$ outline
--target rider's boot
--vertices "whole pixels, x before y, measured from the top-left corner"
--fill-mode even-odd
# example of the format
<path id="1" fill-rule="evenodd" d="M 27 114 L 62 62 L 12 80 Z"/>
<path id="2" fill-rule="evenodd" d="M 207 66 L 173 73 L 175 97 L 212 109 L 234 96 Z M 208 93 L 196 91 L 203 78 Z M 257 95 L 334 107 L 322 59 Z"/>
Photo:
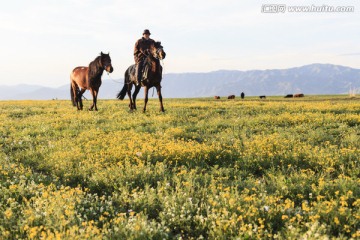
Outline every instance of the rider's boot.
<path id="1" fill-rule="evenodd" d="M 141 86 L 142 74 L 142 66 L 141 62 L 140 62 L 136 64 L 136 84 L 137 86 Z"/>

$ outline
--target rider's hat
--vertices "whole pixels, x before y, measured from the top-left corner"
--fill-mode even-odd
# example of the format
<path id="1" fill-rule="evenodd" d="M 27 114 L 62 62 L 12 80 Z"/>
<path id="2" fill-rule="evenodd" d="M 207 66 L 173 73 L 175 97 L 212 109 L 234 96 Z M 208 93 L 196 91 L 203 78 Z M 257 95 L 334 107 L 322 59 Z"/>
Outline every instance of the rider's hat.
<path id="1" fill-rule="evenodd" d="M 147 29 L 145 29 L 143 33 L 143 36 L 145 34 L 149 34 L 150 35 L 151 34 L 149 30 Z"/>

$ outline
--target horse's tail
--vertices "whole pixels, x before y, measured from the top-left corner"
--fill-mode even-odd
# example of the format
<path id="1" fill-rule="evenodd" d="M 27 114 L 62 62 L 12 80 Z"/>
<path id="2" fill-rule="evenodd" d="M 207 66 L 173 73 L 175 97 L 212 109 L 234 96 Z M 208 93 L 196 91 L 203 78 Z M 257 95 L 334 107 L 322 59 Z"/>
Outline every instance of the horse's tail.
<path id="1" fill-rule="evenodd" d="M 117 98 L 121 100 L 123 100 L 125 97 L 127 90 L 127 86 L 125 82 L 124 86 L 121 91 L 117 94 Z"/>
<path id="2" fill-rule="evenodd" d="M 117 94 L 117 98 L 121 100 L 123 100 L 124 99 L 128 89 L 128 84 L 130 84 L 130 75 L 129 70 L 128 68 L 125 72 L 124 77 L 124 85 L 121 91 Z"/>
<path id="3" fill-rule="evenodd" d="M 73 74 L 71 71 L 70 78 L 70 91 L 71 101 L 74 107 L 76 107 L 76 98 L 75 94 L 77 94 L 77 89 L 74 89 L 75 86 L 76 88 L 76 84 L 72 84 L 74 83 L 73 78 Z"/>
<path id="4" fill-rule="evenodd" d="M 76 106 L 75 98 L 72 84 L 70 82 L 70 93 L 71 99 L 73 106 Z"/>

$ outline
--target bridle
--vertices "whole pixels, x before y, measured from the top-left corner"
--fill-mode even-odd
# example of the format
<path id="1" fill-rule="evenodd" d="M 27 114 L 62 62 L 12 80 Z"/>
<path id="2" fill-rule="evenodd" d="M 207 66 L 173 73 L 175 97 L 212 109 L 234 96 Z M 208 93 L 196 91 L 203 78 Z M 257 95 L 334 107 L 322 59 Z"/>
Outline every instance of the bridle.
<path id="1" fill-rule="evenodd" d="M 163 51 L 163 49 L 164 48 L 160 47 L 156 49 L 156 58 L 160 60 L 162 60 L 159 58 L 160 52 L 161 51 Z"/>
<path id="2" fill-rule="evenodd" d="M 162 51 L 163 51 L 163 47 L 161 46 L 157 48 L 158 47 L 153 46 L 154 49 L 155 47 L 155 51 L 150 51 L 150 56 L 156 59 L 161 60 L 163 60 L 159 58 L 161 50 Z"/>
<path id="3" fill-rule="evenodd" d="M 103 64 L 101 60 L 101 64 L 104 71 L 105 70 L 107 72 L 106 70 L 108 66 L 111 66 L 111 60 L 109 63 L 108 61 Z"/>

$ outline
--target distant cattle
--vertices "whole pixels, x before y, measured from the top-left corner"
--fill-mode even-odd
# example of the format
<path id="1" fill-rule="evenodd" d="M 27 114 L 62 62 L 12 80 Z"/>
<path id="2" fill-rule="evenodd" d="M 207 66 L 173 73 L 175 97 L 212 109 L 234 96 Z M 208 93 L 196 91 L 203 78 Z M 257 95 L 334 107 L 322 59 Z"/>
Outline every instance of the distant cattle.
<path id="1" fill-rule="evenodd" d="M 293 98 L 293 94 L 288 94 L 283 98 Z"/>
<path id="2" fill-rule="evenodd" d="M 294 94 L 294 98 L 300 97 L 304 97 L 304 94 L 300 93 L 301 94 Z"/>
<path id="3" fill-rule="evenodd" d="M 220 99 L 220 96 L 214 96 L 214 99 Z"/>
<path id="4" fill-rule="evenodd" d="M 259 96 L 260 99 L 266 99 L 266 96 L 264 95 Z"/>
<path id="5" fill-rule="evenodd" d="M 228 99 L 235 99 L 235 95 L 230 95 L 229 94 Z"/>
<path id="6" fill-rule="evenodd" d="M 243 91 L 240 96 L 241 96 L 241 99 L 244 99 L 245 95 Z"/>

